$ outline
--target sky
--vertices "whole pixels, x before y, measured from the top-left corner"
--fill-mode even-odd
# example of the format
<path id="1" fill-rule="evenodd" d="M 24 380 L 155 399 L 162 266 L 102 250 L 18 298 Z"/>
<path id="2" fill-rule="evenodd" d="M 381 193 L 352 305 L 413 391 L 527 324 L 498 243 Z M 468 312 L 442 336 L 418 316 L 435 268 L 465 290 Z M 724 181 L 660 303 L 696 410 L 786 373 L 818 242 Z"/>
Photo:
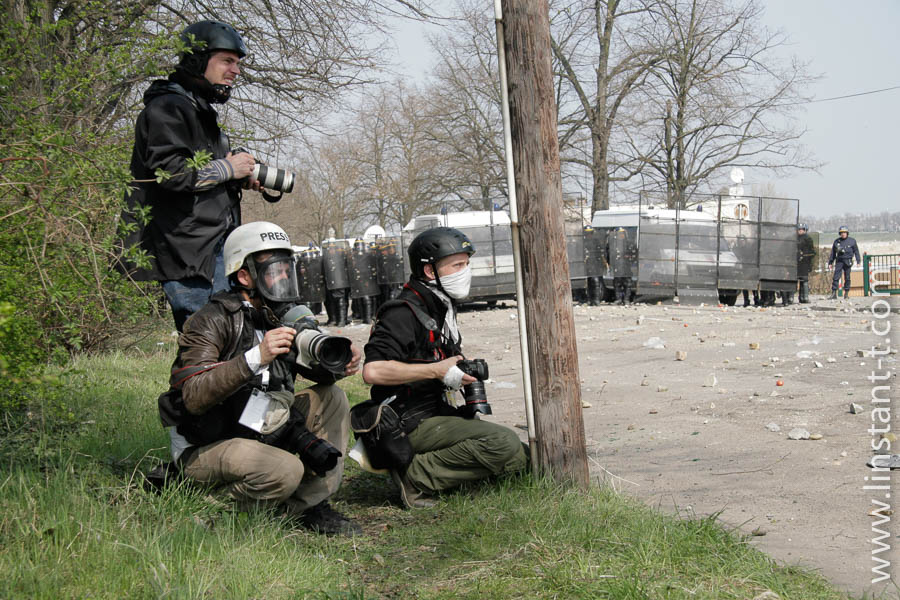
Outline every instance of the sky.
<path id="1" fill-rule="evenodd" d="M 793 56 L 809 63 L 810 72 L 822 76 L 808 91 L 816 100 L 799 112 L 799 123 L 808 130 L 802 141 L 824 165 L 818 173 L 802 172 L 790 177 L 773 178 L 772 174 L 745 169 L 744 187 L 749 190 L 755 184 L 772 187 L 775 196 L 799 199 L 801 215 L 821 217 L 850 213 L 878 213 L 882 211 L 900 211 L 900 167 L 897 163 L 900 134 L 900 89 L 830 101 L 824 99 L 900 86 L 900 36 L 895 32 L 900 20 L 900 0 L 862 0 L 852 3 L 841 0 L 761 0 L 765 8 L 764 25 L 771 29 L 781 29 L 788 35 L 789 44 L 782 49 L 785 60 Z M 425 37 L 426 31 L 435 31 L 436 27 L 401 19 L 394 37 L 402 71 L 412 77 L 424 77 L 434 59 Z"/>

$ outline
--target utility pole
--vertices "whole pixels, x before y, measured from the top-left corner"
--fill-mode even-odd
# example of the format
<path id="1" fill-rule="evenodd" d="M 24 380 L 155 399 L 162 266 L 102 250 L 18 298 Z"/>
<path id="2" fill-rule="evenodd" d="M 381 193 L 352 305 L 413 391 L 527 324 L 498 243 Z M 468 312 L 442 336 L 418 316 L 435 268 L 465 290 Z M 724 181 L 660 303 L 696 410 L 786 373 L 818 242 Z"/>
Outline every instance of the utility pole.
<path id="1" fill-rule="evenodd" d="M 524 297 L 517 298 L 524 304 L 528 336 L 539 470 L 559 480 L 586 487 L 589 481 L 581 400 L 581 393 L 564 220 L 554 83 L 552 73 L 548 1 L 544 0 L 502 0 L 503 45 L 507 62 L 510 124 L 517 201 Z"/>

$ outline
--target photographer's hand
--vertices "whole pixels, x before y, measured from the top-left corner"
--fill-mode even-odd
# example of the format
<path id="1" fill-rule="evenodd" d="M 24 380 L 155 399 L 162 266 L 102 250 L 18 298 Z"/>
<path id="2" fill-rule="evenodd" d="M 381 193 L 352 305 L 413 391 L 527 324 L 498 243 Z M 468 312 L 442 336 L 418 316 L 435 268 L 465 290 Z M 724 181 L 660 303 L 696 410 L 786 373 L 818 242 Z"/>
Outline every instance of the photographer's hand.
<path id="1" fill-rule="evenodd" d="M 458 355 L 433 364 L 436 374 L 435 378 L 438 379 L 444 380 L 448 371 L 460 361 L 463 360 L 463 356 Z M 464 373 L 461 381 L 462 385 L 470 384 L 478 380 L 470 375 Z"/>
<path id="2" fill-rule="evenodd" d="M 350 376 L 358 372 L 360 364 L 361 358 L 361 353 L 358 347 L 352 343 L 351 348 L 352 357 L 350 361 L 347 365 L 344 374 L 346 376 Z"/>
<path id="3" fill-rule="evenodd" d="M 256 161 L 248 152 L 240 152 L 236 154 L 230 152 L 224 157 L 231 167 L 233 172 L 233 179 L 243 179 L 252 175 Z"/>
<path id="4" fill-rule="evenodd" d="M 259 345 L 260 353 L 260 365 L 266 365 L 270 363 L 279 355 L 290 352 L 296 332 L 293 328 L 287 327 L 279 327 L 268 331 Z"/>

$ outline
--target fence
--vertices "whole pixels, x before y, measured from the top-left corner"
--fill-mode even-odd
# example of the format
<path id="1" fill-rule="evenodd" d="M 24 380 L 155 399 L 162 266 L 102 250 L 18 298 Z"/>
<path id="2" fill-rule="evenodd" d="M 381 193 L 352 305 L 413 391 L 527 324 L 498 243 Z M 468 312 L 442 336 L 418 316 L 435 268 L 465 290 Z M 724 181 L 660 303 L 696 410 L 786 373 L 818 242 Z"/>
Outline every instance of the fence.
<path id="1" fill-rule="evenodd" d="M 881 255 L 863 255 L 863 288 L 865 296 L 876 294 L 900 294 L 900 276 L 898 276 L 898 267 L 900 267 L 900 254 L 885 254 Z"/>

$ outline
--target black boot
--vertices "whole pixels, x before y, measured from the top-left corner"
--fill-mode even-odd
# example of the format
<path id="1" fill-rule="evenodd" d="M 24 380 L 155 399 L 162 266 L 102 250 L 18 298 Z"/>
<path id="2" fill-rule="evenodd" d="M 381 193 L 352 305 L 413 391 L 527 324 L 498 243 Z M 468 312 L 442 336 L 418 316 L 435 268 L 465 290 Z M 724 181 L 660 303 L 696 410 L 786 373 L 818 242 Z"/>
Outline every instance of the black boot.
<path id="1" fill-rule="evenodd" d="M 793 292 L 783 292 L 782 297 L 782 302 L 783 306 L 788 306 L 794 304 L 793 297 Z"/>
<path id="2" fill-rule="evenodd" d="M 837 298 L 837 290 L 832 290 L 831 294 L 829 298 L 829 299 L 834 300 L 838 299 Z"/>
<path id="3" fill-rule="evenodd" d="M 327 319 L 326 326 L 332 326 L 336 324 L 336 298 L 333 294 L 329 292 L 326 296 L 325 304 L 325 308 L 327 315 Z"/>
<path id="4" fill-rule="evenodd" d="M 802 304 L 809 304 L 809 285 L 807 281 L 801 281 L 799 287 L 799 302 Z"/>
<path id="5" fill-rule="evenodd" d="M 361 319 L 363 324 L 368 324 L 372 322 L 374 311 L 374 297 L 371 296 L 367 296 L 362 298 L 360 302 L 361 306 Z"/>
<path id="6" fill-rule="evenodd" d="M 314 532 L 327 535 L 338 535 L 350 537 L 364 534 L 359 524 L 333 509 L 326 500 L 308 509 L 299 517 L 299 521 L 302 526 Z"/>
<path id="7" fill-rule="evenodd" d="M 337 297 L 336 306 L 336 321 L 335 325 L 339 327 L 345 326 L 349 324 L 348 313 L 348 298 L 342 293 Z"/>

